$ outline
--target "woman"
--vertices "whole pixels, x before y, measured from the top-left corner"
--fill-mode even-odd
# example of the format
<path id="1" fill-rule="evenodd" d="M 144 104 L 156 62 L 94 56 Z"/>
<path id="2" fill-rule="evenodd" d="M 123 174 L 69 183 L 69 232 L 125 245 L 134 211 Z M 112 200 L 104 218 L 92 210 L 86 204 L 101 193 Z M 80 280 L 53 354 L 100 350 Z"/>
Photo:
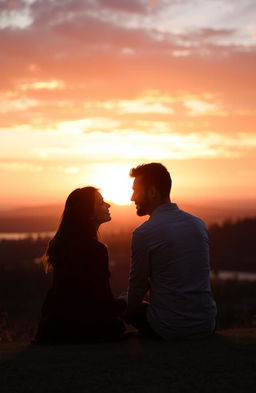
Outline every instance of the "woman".
<path id="1" fill-rule="evenodd" d="M 71 343 L 86 342 L 96 339 L 102 340 L 120 338 L 125 330 L 123 322 L 118 318 L 123 312 L 125 308 L 125 301 L 114 298 L 109 283 L 108 254 L 106 246 L 97 240 L 97 233 L 99 226 L 103 223 L 111 220 L 109 209 L 110 205 L 104 201 L 98 190 L 93 187 L 85 187 L 73 191 L 67 199 L 60 225 L 54 237 L 50 242 L 43 260 L 46 270 L 53 268 L 53 283 L 43 306 L 41 319 L 35 341 L 42 344 L 47 343 Z"/>

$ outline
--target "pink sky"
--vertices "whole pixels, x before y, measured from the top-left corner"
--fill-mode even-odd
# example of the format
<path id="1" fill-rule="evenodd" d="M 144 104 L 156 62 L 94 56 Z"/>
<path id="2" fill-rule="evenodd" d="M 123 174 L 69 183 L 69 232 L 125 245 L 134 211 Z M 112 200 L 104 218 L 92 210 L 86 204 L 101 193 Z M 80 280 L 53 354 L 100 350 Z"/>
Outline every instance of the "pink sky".
<path id="1" fill-rule="evenodd" d="M 74 188 L 89 184 L 100 186 L 105 197 L 119 203 L 129 202 L 131 183 L 128 174 L 129 168 L 143 162 L 163 162 L 173 175 L 174 197 L 195 200 L 219 199 L 225 201 L 235 199 L 254 199 L 256 195 L 255 175 L 256 121 L 256 28 L 255 17 L 256 5 L 253 0 L 238 1 L 198 0 L 169 1 L 123 0 L 36 0 L 2 1 L 0 5 L 0 114 L 0 168 L 2 187 L 0 198 L 0 206 L 10 206 L 59 202 Z"/>

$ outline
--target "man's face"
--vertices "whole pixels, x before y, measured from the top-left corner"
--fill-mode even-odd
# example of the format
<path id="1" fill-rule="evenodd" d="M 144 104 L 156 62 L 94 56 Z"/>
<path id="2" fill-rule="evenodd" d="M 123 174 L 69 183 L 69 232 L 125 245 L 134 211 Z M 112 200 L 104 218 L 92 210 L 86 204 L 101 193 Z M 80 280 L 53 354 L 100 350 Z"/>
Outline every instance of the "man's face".
<path id="1" fill-rule="evenodd" d="M 142 183 L 142 181 L 141 176 L 137 176 L 139 177 L 136 177 L 133 183 L 133 193 L 131 197 L 131 201 L 135 203 L 137 211 L 137 215 L 139 216 L 143 216 L 150 213 L 149 212 L 150 206 L 150 202 L 148 198 L 148 194 L 145 189 L 145 187 Z"/>

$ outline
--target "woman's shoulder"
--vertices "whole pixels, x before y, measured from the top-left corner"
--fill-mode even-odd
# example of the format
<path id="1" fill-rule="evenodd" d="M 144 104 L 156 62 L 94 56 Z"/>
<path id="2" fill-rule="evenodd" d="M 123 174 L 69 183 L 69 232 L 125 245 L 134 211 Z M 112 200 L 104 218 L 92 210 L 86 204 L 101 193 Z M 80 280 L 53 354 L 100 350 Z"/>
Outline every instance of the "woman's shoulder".
<path id="1" fill-rule="evenodd" d="M 85 253 L 84 255 L 86 260 L 91 262 L 89 262 L 90 265 L 95 267 L 96 269 L 96 266 L 107 266 L 108 262 L 108 253 L 106 245 L 96 240 L 95 240 L 89 244 L 85 248 Z"/>
<path id="2" fill-rule="evenodd" d="M 86 250 L 93 253 L 93 252 L 104 253 L 104 254 L 108 253 L 107 246 L 99 241 L 95 239 L 92 239 L 84 244 L 84 250 Z"/>
<path id="3" fill-rule="evenodd" d="M 103 254 L 108 254 L 108 250 L 106 245 L 103 243 L 97 240 L 95 242 L 95 246 L 94 246 L 98 251 L 99 252 Z"/>
<path id="4" fill-rule="evenodd" d="M 61 271 L 66 271 L 67 267 L 70 271 L 71 266 L 78 268 L 80 265 L 83 269 L 87 266 L 91 266 L 93 260 L 93 265 L 98 261 L 99 263 L 108 260 L 108 253 L 106 245 L 100 242 L 95 239 L 88 240 L 90 241 L 77 242 L 71 251 L 63 257 L 57 267 L 59 266 Z"/>

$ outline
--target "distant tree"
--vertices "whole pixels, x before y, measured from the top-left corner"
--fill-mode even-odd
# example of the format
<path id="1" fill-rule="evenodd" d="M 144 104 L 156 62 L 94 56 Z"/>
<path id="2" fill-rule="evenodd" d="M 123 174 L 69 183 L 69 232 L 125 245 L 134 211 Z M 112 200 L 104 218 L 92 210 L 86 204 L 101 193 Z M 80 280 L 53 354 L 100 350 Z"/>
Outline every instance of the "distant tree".
<path id="1" fill-rule="evenodd" d="M 215 224 L 209 227 L 210 240 L 210 249 L 211 263 L 214 270 L 232 270 L 254 272 L 256 271 L 256 218 L 248 218 L 234 222 L 230 220 L 226 221 L 221 225 Z"/>

